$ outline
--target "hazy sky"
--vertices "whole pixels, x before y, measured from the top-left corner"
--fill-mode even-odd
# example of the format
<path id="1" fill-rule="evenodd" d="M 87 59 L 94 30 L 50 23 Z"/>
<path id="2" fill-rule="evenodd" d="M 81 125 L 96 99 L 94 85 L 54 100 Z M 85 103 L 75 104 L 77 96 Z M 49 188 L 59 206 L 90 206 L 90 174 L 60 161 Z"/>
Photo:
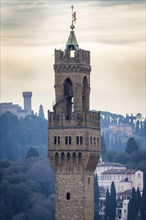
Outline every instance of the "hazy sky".
<path id="1" fill-rule="evenodd" d="M 54 59 L 54 49 L 64 49 L 70 32 L 71 16 L 71 6 L 73 3 L 77 14 L 77 19 L 75 31 L 76 36 L 80 48 L 90 50 L 91 52 L 91 64 L 92 68 L 91 77 L 91 109 L 110 111 L 114 113 L 131 114 L 140 112 L 145 115 L 145 25 L 145 1 L 137 0 L 96 0 L 92 1 L 86 0 L 67 1 L 33 0 L 1 0 L 1 19 L 2 17 L 1 31 L 1 102 L 12 102 L 23 106 L 22 91 L 33 91 L 32 105 L 35 112 L 38 111 L 39 105 L 43 104 L 46 113 L 47 109 L 52 110 L 52 104 L 54 101 L 54 73 L 53 69 Z"/>

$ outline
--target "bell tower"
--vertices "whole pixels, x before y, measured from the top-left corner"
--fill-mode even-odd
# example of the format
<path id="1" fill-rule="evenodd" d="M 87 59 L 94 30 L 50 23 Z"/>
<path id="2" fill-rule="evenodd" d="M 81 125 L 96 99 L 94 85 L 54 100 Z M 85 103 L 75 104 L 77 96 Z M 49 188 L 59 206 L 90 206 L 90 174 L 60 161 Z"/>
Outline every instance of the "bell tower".
<path id="1" fill-rule="evenodd" d="M 91 70 L 90 61 L 90 51 L 80 49 L 74 31 L 76 18 L 76 14 L 73 10 L 73 5 L 72 7 L 72 21 L 70 34 L 64 51 L 60 50 L 55 50 L 55 62 L 54 66 L 55 76 L 55 104 L 53 108 L 53 112 L 48 111 L 49 135 L 48 151 L 50 160 L 55 173 L 56 207 L 55 220 L 94 220 L 94 179 L 93 175 L 100 155 L 100 112 L 93 112 L 89 110 L 90 104 L 90 74 Z"/>

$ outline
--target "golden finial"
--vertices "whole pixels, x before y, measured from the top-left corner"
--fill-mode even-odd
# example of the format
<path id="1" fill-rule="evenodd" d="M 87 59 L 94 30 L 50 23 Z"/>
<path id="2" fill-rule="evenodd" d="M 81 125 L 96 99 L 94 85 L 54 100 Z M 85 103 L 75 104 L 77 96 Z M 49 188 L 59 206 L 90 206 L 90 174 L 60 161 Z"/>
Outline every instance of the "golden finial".
<path id="1" fill-rule="evenodd" d="M 74 7 L 73 4 L 71 7 L 72 11 L 72 23 L 70 27 L 72 30 L 72 32 L 75 27 L 75 25 L 74 25 L 76 22 L 76 12 L 73 11 Z"/>

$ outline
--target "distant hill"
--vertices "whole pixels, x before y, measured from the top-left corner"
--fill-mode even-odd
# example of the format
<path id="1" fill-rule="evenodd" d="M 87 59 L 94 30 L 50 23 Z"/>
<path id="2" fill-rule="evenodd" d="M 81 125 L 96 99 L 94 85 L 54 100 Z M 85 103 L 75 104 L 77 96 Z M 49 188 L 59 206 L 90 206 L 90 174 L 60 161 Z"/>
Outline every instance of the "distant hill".
<path id="1" fill-rule="evenodd" d="M 129 137 L 134 137 L 138 144 L 140 149 L 144 149 L 145 148 L 146 130 L 146 119 L 139 112 L 136 116 L 127 114 L 124 118 L 124 116 L 120 114 L 114 114 L 110 112 L 102 111 L 101 114 L 101 126 L 102 134 L 106 143 L 107 149 L 110 149 L 118 151 L 124 151 L 126 146 L 126 143 Z"/>
<path id="2" fill-rule="evenodd" d="M 43 157 L 47 157 L 48 139 L 48 123 L 46 119 L 33 115 L 29 115 L 22 119 L 17 119 L 19 118 L 8 111 L 0 116 L 0 149 L 1 155 L 0 159 L 9 159 L 13 160 L 18 159 L 25 159 L 27 152 L 30 147 L 35 147 L 39 151 L 39 155 Z M 107 150 L 115 150 L 122 153 L 125 149 L 126 143 L 129 137 L 134 137 L 139 146 L 140 149 L 144 149 L 146 147 L 144 146 L 146 135 L 146 120 L 139 112 L 136 116 L 132 115 L 127 115 L 124 117 L 123 115 L 115 114 L 110 112 L 102 111 L 101 114 L 101 132 L 103 137 L 105 141 Z"/>

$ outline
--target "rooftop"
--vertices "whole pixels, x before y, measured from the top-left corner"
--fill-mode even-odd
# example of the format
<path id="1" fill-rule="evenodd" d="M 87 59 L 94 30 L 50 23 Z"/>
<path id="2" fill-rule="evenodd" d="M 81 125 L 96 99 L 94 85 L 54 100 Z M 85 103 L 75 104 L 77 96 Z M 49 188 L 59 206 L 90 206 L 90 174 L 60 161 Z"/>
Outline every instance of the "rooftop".
<path id="1" fill-rule="evenodd" d="M 101 173 L 104 175 L 109 174 L 133 174 L 138 171 L 134 169 L 109 169 L 111 170 L 107 170 Z"/>
<path id="2" fill-rule="evenodd" d="M 79 50 L 78 41 L 77 43 L 76 37 L 74 31 L 70 31 L 70 33 L 66 46 L 66 50 Z"/>
<path id="3" fill-rule="evenodd" d="M 117 193 L 117 196 L 131 196 L 132 189 L 131 191 L 130 189 L 122 192 Z"/>
<path id="4" fill-rule="evenodd" d="M 117 163 L 105 162 L 104 163 L 100 163 L 99 162 L 98 167 L 101 167 L 104 166 L 102 167 L 106 166 L 110 166 L 123 167 L 127 167 L 123 164 Z"/>

